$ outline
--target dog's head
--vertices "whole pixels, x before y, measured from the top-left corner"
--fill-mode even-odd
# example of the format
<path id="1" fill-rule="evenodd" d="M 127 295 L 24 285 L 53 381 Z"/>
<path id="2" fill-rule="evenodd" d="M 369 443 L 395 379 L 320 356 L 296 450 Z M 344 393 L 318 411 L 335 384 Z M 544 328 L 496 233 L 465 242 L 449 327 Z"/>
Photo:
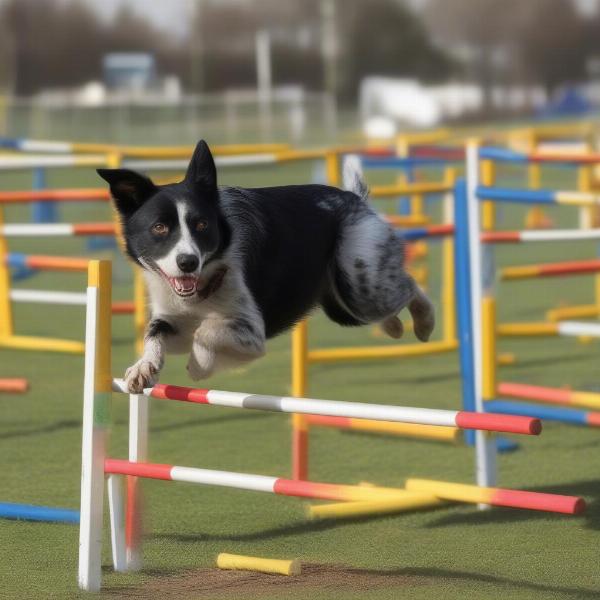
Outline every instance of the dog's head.
<path id="1" fill-rule="evenodd" d="M 98 169 L 98 174 L 110 184 L 111 194 L 123 225 L 123 232 L 128 254 L 144 268 L 162 277 L 179 297 L 194 297 L 208 282 L 204 268 L 219 255 L 227 241 L 228 232 L 220 211 L 215 164 L 208 145 L 202 140 L 197 145 L 183 181 L 177 184 L 155 185 L 148 177 L 127 169 Z"/>

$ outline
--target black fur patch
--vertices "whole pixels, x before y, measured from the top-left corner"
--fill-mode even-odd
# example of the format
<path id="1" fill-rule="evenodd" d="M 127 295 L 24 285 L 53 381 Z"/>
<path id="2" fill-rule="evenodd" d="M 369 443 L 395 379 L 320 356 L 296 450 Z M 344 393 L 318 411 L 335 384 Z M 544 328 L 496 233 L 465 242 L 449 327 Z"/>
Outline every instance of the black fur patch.
<path id="1" fill-rule="evenodd" d="M 163 319 L 158 318 L 150 321 L 147 328 L 146 336 L 147 338 L 160 336 L 161 335 L 176 335 L 177 331 L 172 325 Z"/>

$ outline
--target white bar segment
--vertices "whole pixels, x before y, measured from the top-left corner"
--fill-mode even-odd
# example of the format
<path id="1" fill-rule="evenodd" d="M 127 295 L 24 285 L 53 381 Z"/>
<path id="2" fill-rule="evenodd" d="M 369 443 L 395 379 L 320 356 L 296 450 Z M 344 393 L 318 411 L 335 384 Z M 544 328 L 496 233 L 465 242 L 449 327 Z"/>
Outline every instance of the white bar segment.
<path id="1" fill-rule="evenodd" d="M 571 321 L 563 321 L 558 324 L 558 334 L 566 336 L 579 336 L 600 337 L 600 323 L 579 322 Z"/>
<path id="2" fill-rule="evenodd" d="M 468 230 L 469 240 L 469 266 L 471 285 L 471 313 L 473 335 L 471 342 L 473 350 L 474 363 L 475 407 L 478 412 L 485 412 L 483 401 L 482 354 L 483 345 L 482 336 L 482 263 L 480 238 L 481 234 L 480 219 L 480 203 L 477 197 L 476 190 L 479 184 L 479 146 L 477 142 L 470 140 L 466 146 L 466 162 L 467 208 L 469 224 Z M 479 486 L 492 487 L 496 484 L 497 476 L 496 453 L 496 439 L 481 431 L 475 431 L 476 481 Z M 486 505 L 479 505 L 480 509 L 490 508 Z"/>
<path id="3" fill-rule="evenodd" d="M 171 476 L 172 480 L 177 481 L 219 486 L 273 493 L 275 484 L 278 478 L 260 475 L 246 474 L 223 471 L 175 466 L 171 470 Z"/>
<path id="4" fill-rule="evenodd" d="M 142 394 L 130 394 L 129 399 L 129 462 L 146 462 L 148 458 L 149 398 Z M 142 512 L 143 503 L 141 479 L 134 477 L 128 477 L 127 482 L 129 489 L 126 519 L 130 521 L 129 526 L 133 532 L 130 544 L 126 549 L 127 570 L 134 571 L 141 570 L 143 561 L 142 556 L 141 537 L 143 525 Z"/>
<path id="5" fill-rule="evenodd" d="M 68 142 L 61 142 L 41 140 L 30 140 L 26 139 L 19 142 L 19 148 L 21 151 L 28 152 L 69 153 L 73 151 L 73 145 Z"/>
<path id="6" fill-rule="evenodd" d="M 107 480 L 107 491 L 109 506 L 111 537 L 111 543 L 113 564 L 115 571 L 122 572 L 127 570 L 125 538 L 125 502 L 123 490 L 123 477 L 119 475 L 109 474 Z"/>
<path id="7" fill-rule="evenodd" d="M 244 393 L 215 390 L 210 390 L 207 395 L 209 404 L 222 407 L 268 410 L 276 412 L 309 414 L 378 420 L 385 421 L 411 423 L 455 427 L 458 411 L 373 404 L 355 402 L 257 395 Z M 113 390 L 117 392 L 128 393 L 123 379 L 113 379 Z M 143 394 L 150 396 L 153 388 L 146 388 Z M 254 405 L 248 405 L 245 401 L 252 401 Z"/>
<path id="8" fill-rule="evenodd" d="M 74 228 L 72 224 L 67 224 L 62 223 L 58 224 L 12 224 L 0 225 L 0 234 L 9 237 L 22 237 L 45 236 L 67 236 L 74 235 Z"/>
<path id="9" fill-rule="evenodd" d="M 74 305 L 81 306 L 85 306 L 87 301 L 86 294 L 82 293 L 68 292 L 62 292 L 39 290 L 12 289 L 9 294 L 12 301 L 17 302 L 24 302 L 44 304 Z"/>
<path id="10" fill-rule="evenodd" d="M 524 230 L 520 232 L 520 237 L 523 242 L 560 241 L 570 241 L 583 240 L 600 239 L 600 229 L 596 228 L 597 229 L 577 230 Z"/>
<path id="11" fill-rule="evenodd" d="M 106 158 L 101 155 L 59 156 L 35 155 L 7 155 L 5 156 L 0 156 L 0 170 L 31 169 L 41 167 L 56 167 L 91 166 L 102 166 L 106 164 Z"/>
<path id="12" fill-rule="evenodd" d="M 95 393 L 96 337 L 98 326 L 98 308 L 99 290 L 94 287 L 87 287 L 87 299 L 84 377 L 81 493 L 80 510 L 79 561 L 78 576 L 79 588 L 88 591 L 99 591 L 101 584 L 101 560 L 104 492 L 104 460 L 106 453 L 107 429 L 94 424 Z"/>

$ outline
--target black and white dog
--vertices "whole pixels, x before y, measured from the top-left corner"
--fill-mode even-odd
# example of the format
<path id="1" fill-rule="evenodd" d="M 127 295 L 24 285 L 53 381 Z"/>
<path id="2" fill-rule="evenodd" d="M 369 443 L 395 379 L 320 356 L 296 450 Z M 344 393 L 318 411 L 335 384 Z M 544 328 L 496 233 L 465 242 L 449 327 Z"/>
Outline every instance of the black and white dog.
<path id="1" fill-rule="evenodd" d="M 192 379 L 207 378 L 219 368 L 233 366 L 261 357 L 265 352 L 265 340 L 291 327 L 319 304 L 330 319 L 344 326 L 355 326 L 378 322 L 391 337 L 398 338 L 404 331 L 397 314 L 407 306 L 413 318 L 415 335 L 426 342 L 434 327 L 434 313 L 429 301 L 404 269 L 404 245 L 390 226 L 367 204 L 367 190 L 362 180 L 358 161 L 349 161 L 344 170 L 344 184 L 348 191 L 322 185 L 297 185 L 263 188 L 218 187 L 214 159 L 205 141 L 199 141 L 182 183 L 158 186 L 141 174 L 125 169 L 98 169 L 99 175 L 108 182 L 120 217 L 128 254 L 144 271 L 150 298 L 152 316 L 146 332 L 143 356 L 124 374 L 129 391 L 135 393 L 154 384 L 163 365 L 165 353 L 190 353 L 187 369 Z"/>

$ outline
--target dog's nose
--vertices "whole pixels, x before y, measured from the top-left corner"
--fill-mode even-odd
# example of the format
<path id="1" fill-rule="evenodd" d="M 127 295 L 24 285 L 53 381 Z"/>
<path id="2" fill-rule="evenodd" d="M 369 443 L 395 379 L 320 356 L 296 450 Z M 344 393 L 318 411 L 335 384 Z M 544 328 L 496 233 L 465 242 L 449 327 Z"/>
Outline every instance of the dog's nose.
<path id="1" fill-rule="evenodd" d="M 199 264 L 199 260 L 197 256 L 193 254 L 179 254 L 176 258 L 177 265 L 182 271 L 187 273 L 192 272 L 196 270 Z"/>

